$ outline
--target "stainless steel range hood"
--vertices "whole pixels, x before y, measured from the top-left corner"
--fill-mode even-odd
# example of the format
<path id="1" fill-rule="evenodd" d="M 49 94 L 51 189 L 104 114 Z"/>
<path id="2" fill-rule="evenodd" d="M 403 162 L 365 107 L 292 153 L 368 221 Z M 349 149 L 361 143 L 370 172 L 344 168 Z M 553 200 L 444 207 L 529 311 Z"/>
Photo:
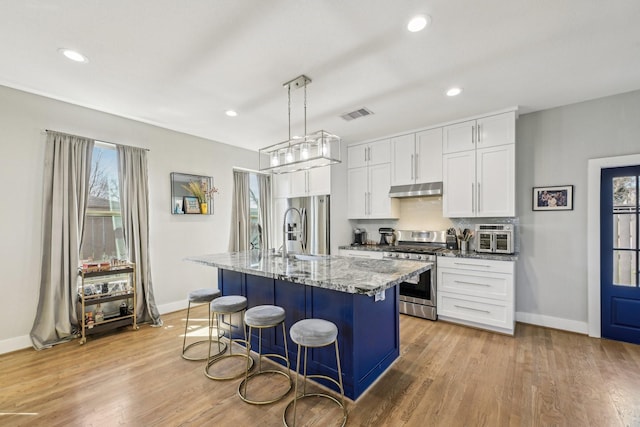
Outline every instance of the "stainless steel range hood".
<path id="1" fill-rule="evenodd" d="M 430 183 L 416 184 L 396 186 L 390 187 L 389 197 L 398 198 L 442 195 L 443 187 L 443 182 L 432 182 Z"/>

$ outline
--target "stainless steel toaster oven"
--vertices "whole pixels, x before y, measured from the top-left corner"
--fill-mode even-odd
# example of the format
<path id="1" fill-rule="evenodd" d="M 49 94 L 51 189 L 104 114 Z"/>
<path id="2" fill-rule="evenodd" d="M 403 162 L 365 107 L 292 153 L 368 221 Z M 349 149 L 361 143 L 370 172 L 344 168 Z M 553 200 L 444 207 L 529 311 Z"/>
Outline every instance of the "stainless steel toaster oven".
<path id="1" fill-rule="evenodd" d="M 475 228 L 475 240 L 476 252 L 491 253 L 510 254 L 514 254 L 514 244 L 513 246 L 514 230 L 512 224 L 477 224 Z"/>

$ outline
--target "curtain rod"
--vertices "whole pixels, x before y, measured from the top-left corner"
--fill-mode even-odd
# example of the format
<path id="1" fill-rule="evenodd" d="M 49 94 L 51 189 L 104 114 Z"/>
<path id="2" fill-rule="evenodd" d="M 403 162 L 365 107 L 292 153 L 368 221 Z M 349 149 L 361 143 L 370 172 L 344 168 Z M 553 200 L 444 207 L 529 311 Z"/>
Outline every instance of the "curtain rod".
<path id="1" fill-rule="evenodd" d="M 92 139 L 96 142 L 101 142 L 118 146 L 127 146 L 123 144 L 119 144 L 103 140 L 102 139 L 90 138 L 83 136 L 71 134 L 54 130 L 45 129 L 45 132 L 54 132 L 63 135 L 78 137 L 86 138 L 88 139 Z M 131 147 L 143 149 L 147 151 L 151 151 L 150 149 L 146 148 L 131 146 Z"/>

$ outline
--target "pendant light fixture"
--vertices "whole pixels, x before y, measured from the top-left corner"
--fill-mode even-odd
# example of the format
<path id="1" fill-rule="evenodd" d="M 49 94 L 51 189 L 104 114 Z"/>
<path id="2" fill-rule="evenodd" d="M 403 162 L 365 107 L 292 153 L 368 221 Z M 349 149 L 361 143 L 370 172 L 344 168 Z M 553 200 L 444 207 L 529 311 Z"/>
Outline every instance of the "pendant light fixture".
<path id="1" fill-rule="evenodd" d="M 307 76 L 302 75 L 282 85 L 287 88 L 288 98 L 288 139 L 284 141 L 259 150 L 259 162 L 260 170 L 279 174 L 325 166 L 341 162 L 341 138 L 328 132 L 321 130 L 311 133 L 307 133 L 307 102 L 306 87 L 312 81 Z M 304 87 L 304 137 L 291 137 L 291 88 L 295 89 Z"/>

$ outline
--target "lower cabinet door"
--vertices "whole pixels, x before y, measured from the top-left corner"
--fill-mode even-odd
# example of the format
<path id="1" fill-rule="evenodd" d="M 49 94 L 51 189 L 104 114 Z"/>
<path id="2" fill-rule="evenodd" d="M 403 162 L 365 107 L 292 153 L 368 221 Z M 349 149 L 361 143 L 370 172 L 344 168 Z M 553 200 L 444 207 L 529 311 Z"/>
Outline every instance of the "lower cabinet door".
<path id="1" fill-rule="evenodd" d="M 455 319 L 471 322 L 471 326 L 483 327 L 487 326 L 491 329 L 507 333 L 513 333 L 514 324 L 513 319 L 513 309 L 506 303 L 500 301 L 483 298 L 471 297 L 465 297 L 460 295 L 441 292 L 438 295 L 437 311 L 439 316 L 443 316 L 455 321 Z"/>

